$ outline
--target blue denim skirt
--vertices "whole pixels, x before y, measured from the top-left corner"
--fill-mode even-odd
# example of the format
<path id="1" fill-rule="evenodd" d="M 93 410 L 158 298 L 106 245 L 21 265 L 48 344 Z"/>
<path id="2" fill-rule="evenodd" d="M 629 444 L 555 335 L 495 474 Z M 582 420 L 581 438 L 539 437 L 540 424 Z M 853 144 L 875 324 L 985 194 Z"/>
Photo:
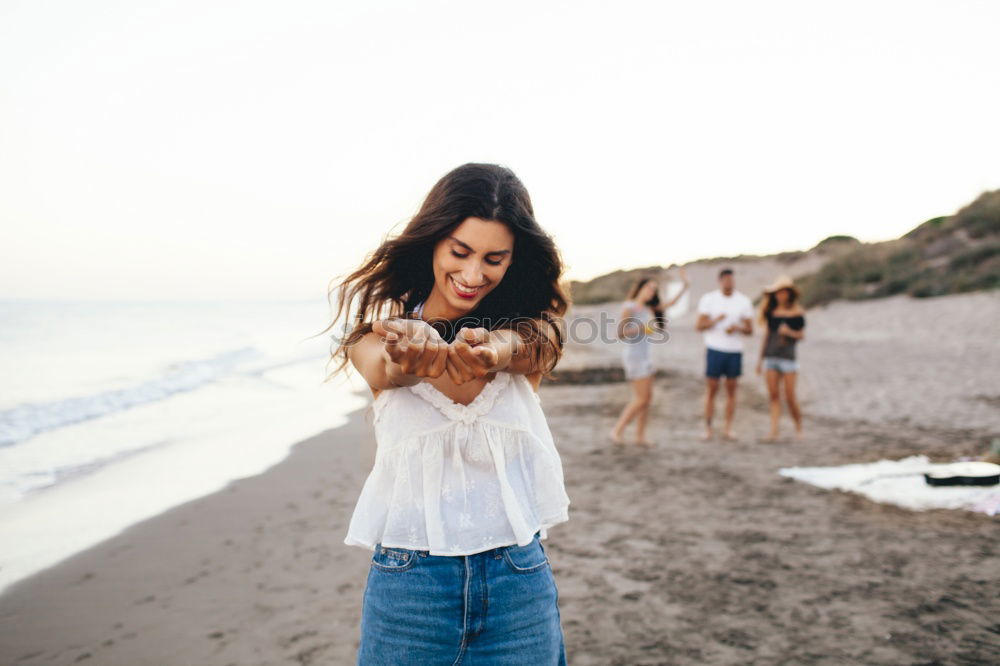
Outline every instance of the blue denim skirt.
<path id="1" fill-rule="evenodd" d="M 466 556 L 435 556 L 423 551 L 376 545 L 363 598 L 360 645 L 357 662 L 359 666 L 405 665 L 521 665 L 555 666 L 567 663 L 558 606 L 558 593 L 548 559 L 537 533 L 530 545 L 501 547 Z"/>

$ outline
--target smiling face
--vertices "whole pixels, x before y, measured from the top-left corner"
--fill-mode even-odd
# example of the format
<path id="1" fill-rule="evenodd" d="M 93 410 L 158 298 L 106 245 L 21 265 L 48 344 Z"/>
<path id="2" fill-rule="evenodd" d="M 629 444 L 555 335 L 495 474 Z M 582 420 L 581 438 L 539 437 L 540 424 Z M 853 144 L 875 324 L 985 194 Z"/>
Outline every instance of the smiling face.
<path id="1" fill-rule="evenodd" d="M 500 283 L 511 263 L 514 243 L 514 235 L 505 223 L 469 217 L 436 244 L 433 255 L 434 286 L 424 309 L 425 319 L 440 317 L 451 320 L 472 312 L 487 294 Z"/>

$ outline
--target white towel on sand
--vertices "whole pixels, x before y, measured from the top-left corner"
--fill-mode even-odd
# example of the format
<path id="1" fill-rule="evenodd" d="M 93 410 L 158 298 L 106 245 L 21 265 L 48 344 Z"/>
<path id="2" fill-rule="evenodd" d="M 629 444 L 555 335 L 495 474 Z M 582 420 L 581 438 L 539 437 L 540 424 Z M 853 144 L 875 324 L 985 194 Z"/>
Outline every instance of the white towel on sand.
<path id="1" fill-rule="evenodd" d="M 936 487 L 926 483 L 923 474 L 942 465 L 930 462 L 926 456 L 912 456 L 898 461 L 882 460 L 873 463 L 853 464 L 831 467 L 796 467 L 780 469 L 778 474 L 827 489 L 837 489 L 861 494 L 876 502 L 892 504 L 911 510 L 919 510 L 943 508 L 950 509 L 963 509 L 996 515 L 1000 509 L 1000 490 L 997 486 L 985 487 L 958 486 Z"/>

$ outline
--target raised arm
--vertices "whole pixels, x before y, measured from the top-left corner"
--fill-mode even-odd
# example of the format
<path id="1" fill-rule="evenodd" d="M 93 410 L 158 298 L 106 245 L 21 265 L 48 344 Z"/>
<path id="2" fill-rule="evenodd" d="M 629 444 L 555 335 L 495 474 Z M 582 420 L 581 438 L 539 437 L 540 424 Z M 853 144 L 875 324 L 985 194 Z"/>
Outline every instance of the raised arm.
<path id="1" fill-rule="evenodd" d="M 668 309 L 676 304 L 688 289 L 689 287 L 689 281 L 685 270 L 681 267 L 679 270 L 679 275 L 682 281 L 682 288 L 674 297 L 671 301 L 663 306 L 664 310 Z"/>
<path id="2" fill-rule="evenodd" d="M 689 286 L 689 284 L 686 280 L 682 285 L 681 289 L 668 303 L 664 305 L 664 309 L 668 309 L 676 304 L 686 292 Z"/>

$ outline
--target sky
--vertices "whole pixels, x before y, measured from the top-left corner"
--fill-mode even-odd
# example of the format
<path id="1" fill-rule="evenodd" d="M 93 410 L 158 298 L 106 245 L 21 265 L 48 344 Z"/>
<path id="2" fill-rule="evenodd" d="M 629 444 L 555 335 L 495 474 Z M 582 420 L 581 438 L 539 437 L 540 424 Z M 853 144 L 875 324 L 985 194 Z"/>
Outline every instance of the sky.
<path id="1" fill-rule="evenodd" d="M 469 160 L 510 166 L 529 187 L 539 223 L 557 240 L 570 278 L 585 279 L 620 268 L 681 263 L 702 257 L 806 249 L 831 234 L 849 234 L 870 242 L 897 237 L 928 218 L 952 213 L 985 190 L 1000 188 L 1000 3 L 985 0 L 828 2 L 290 2 L 1 0 L 0 5 L 0 298 L 87 299 L 310 299 L 324 297 L 330 280 L 355 267 L 387 234 L 401 229 L 439 176 Z"/>

